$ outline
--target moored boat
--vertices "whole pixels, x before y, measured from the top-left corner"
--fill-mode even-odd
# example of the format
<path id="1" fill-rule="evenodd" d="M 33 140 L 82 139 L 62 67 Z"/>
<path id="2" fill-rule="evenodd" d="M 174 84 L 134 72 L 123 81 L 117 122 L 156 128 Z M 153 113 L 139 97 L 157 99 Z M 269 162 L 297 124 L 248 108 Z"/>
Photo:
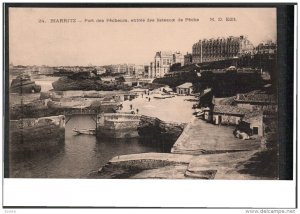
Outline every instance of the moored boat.
<path id="1" fill-rule="evenodd" d="M 71 131 L 75 132 L 76 135 L 84 134 L 87 135 L 95 135 L 96 133 L 96 129 L 81 129 L 79 130 L 75 128 Z"/>
<path id="2" fill-rule="evenodd" d="M 175 97 L 175 95 L 163 94 L 158 94 L 154 96 L 154 98 L 159 99 L 163 99 Z"/>

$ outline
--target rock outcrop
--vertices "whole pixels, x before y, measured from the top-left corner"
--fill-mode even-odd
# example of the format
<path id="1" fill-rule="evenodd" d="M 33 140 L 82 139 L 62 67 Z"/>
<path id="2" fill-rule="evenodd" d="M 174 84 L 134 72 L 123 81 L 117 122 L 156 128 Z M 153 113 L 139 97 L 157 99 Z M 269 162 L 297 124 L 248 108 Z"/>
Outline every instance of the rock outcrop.
<path id="1" fill-rule="evenodd" d="M 138 129 L 139 136 L 143 138 L 160 139 L 164 139 L 164 141 L 169 141 L 174 143 L 176 141 L 183 131 L 186 125 L 186 124 L 170 122 L 166 122 L 154 117 L 145 116 L 141 116 L 141 117 Z"/>
<path id="2" fill-rule="evenodd" d="M 17 77 L 17 78 L 12 80 L 10 88 L 10 92 L 15 93 L 21 93 L 19 94 L 28 93 L 39 93 L 41 90 L 41 86 L 34 83 L 36 82 L 32 81 L 28 75 L 21 75 Z"/>
<path id="3" fill-rule="evenodd" d="M 58 80 L 52 83 L 53 88 L 57 91 L 78 90 L 86 90 L 84 91 L 91 90 L 103 91 L 122 90 L 129 90 L 132 88 L 121 83 L 116 82 L 108 83 L 101 81 L 101 79 L 95 77 L 91 77 L 83 76 L 78 74 L 74 74 L 74 75 L 59 78 Z"/>

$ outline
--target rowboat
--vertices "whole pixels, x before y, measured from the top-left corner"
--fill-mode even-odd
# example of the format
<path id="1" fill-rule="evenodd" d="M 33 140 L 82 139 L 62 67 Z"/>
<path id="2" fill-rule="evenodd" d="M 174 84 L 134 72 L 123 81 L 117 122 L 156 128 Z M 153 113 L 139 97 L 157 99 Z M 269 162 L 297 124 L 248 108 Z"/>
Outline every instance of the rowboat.
<path id="1" fill-rule="evenodd" d="M 79 130 L 75 128 L 71 131 L 75 132 L 76 135 L 84 134 L 87 135 L 96 135 L 96 129 L 81 129 Z"/>

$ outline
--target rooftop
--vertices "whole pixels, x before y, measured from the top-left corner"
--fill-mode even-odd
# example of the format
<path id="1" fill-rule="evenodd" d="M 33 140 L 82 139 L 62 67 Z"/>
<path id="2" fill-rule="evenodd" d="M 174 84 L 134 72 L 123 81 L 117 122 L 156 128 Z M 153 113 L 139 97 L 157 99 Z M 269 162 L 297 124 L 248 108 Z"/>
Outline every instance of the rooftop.
<path id="1" fill-rule="evenodd" d="M 249 122 L 250 119 L 254 118 L 261 117 L 263 116 L 263 112 L 261 111 L 254 111 L 246 113 L 243 119 L 243 121 L 248 122 Z"/>
<path id="2" fill-rule="evenodd" d="M 217 105 L 215 106 L 214 107 L 213 112 L 216 113 L 229 114 L 236 115 L 240 115 L 242 116 L 248 113 L 249 111 L 250 113 L 250 110 L 242 108 L 236 106 L 228 105 Z"/>
<path id="3" fill-rule="evenodd" d="M 211 88 L 208 88 L 204 90 L 203 93 L 204 94 L 209 93 L 207 92 L 211 92 Z"/>
<path id="4" fill-rule="evenodd" d="M 183 84 L 176 87 L 183 88 L 190 88 L 194 85 L 192 83 L 188 82 L 187 82 Z"/>
<path id="5" fill-rule="evenodd" d="M 155 57 L 173 57 L 173 53 L 170 51 L 159 51 L 158 53 L 157 51 Z"/>
<path id="6" fill-rule="evenodd" d="M 254 91 L 244 94 L 238 94 L 236 97 L 235 101 L 240 102 L 257 102 L 262 103 L 275 104 L 276 102 L 276 98 L 274 94 L 268 94 L 264 92 L 257 90 L 258 91 Z"/>

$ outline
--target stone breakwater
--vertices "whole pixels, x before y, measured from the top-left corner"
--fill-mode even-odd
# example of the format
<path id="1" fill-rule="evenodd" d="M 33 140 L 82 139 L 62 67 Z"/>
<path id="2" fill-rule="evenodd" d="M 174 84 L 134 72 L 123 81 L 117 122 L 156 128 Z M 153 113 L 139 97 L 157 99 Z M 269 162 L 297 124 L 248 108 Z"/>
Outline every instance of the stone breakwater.
<path id="1" fill-rule="evenodd" d="M 94 178 L 115 178 L 150 179 L 259 179 L 259 178 L 246 173 L 241 173 L 245 168 L 245 164 L 257 151 L 252 151 L 250 152 L 240 152 L 216 154 L 202 155 L 173 154 L 167 153 L 147 153 L 124 155 L 115 157 L 108 162 L 105 166 L 100 169 L 98 173 Z"/>
<path id="2" fill-rule="evenodd" d="M 37 151 L 42 150 L 46 150 L 53 147 L 64 144 L 65 138 L 65 118 L 62 114 L 58 116 L 47 117 L 37 118 L 26 118 L 18 120 L 10 120 L 9 152 Z"/>
<path id="3" fill-rule="evenodd" d="M 160 169 L 165 167 L 178 166 L 183 166 L 187 167 L 187 166 L 190 161 L 192 157 L 191 155 L 182 155 L 163 153 L 143 153 L 139 154 L 125 155 L 115 157 L 109 161 L 106 165 L 99 170 L 98 176 L 95 178 L 130 178 L 135 175 L 146 170 Z"/>

